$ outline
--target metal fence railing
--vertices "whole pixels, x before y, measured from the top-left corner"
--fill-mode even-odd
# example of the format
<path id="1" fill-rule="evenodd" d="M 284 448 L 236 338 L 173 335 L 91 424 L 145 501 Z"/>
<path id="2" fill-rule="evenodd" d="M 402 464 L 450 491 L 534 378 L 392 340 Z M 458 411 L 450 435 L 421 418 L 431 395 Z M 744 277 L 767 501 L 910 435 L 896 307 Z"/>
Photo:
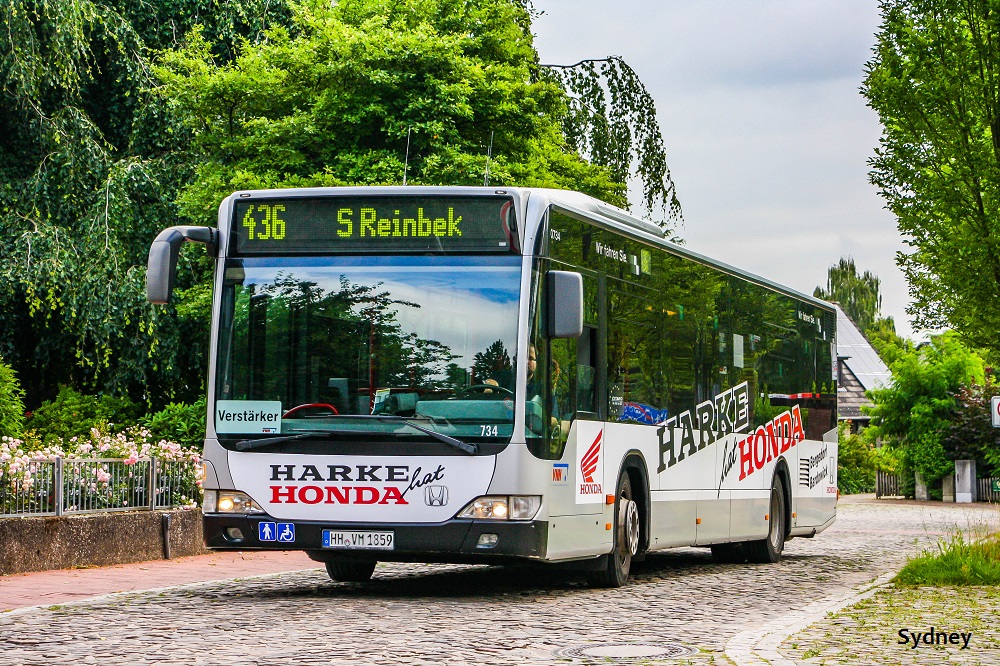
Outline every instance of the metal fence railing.
<path id="1" fill-rule="evenodd" d="M 977 501 L 984 502 L 1000 503 L 1000 477 L 977 478 Z M 900 484 L 898 475 L 878 470 L 876 482 L 876 497 L 887 497 L 902 496 L 899 489 Z"/>
<path id="2" fill-rule="evenodd" d="M 151 510 L 200 504 L 201 492 L 198 482 L 199 465 L 190 462 L 168 461 L 152 458 L 134 460 L 106 458 L 84 459 L 56 458 L 52 460 L 31 461 L 13 471 L 0 471 L 0 516 L 51 516 L 118 511 Z"/>

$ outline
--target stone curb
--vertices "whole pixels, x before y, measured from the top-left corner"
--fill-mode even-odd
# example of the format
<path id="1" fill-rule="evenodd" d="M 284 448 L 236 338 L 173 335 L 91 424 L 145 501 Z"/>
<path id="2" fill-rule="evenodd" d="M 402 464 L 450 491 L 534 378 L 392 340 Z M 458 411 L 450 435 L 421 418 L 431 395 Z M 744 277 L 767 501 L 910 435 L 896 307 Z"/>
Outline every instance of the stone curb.
<path id="1" fill-rule="evenodd" d="M 104 594 L 62 602 L 55 602 L 22 607 L 0 612 L 0 618 L 49 609 L 55 606 L 66 607 L 85 605 L 110 601 L 130 595 L 161 593 L 175 591 L 190 588 L 196 588 L 234 580 L 248 581 L 268 578 L 290 573 L 303 573 L 315 571 L 317 569 L 301 569 L 266 573 L 247 576 L 239 576 L 186 583 L 154 588 L 128 590 Z"/>
<path id="2" fill-rule="evenodd" d="M 726 656 L 737 666 L 796 666 L 794 662 L 785 657 L 777 649 L 785 639 L 803 630 L 813 623 L 822 619 L 829 613 L 837 612 L 873 595 L 879 590 L 889 585 L 896 572 L 890 572 L 882 575 L 872 581 L 857 586 L 848 592 L 823 598 L 799 610 L 780 617 L 756 629 L 743 631 L 735 635 L 727 642 L 725 650 Z"/>

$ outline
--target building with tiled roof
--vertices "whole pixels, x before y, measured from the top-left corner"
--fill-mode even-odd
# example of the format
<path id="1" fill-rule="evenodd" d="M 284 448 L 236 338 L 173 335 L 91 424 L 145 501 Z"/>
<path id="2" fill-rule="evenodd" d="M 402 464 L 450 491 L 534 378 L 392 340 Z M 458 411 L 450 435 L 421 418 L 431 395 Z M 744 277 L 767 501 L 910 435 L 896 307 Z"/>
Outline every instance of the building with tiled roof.
<path id="1" fill-rule="evenodd" d="M 862 413 L 861 406 L 871 406 L 871 402 L 865 395 L 865 391 L 888 386 L 891 380 L 891 373 L 865 336 L 839 305 L 834 304 L 837 310 L 837 350 L 839 370 L 838 387 L 838 420 L 852 422 L 852 430 L 856 432 L 859 427 L 866 425 L 871 418 Z"/>

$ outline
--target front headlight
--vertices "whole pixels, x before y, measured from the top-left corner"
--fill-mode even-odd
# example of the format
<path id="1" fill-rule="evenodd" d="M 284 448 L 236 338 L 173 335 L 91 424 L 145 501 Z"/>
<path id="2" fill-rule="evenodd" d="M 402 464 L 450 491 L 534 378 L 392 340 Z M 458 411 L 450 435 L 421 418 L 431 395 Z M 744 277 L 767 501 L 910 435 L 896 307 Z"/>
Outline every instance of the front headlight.
<path id="1" fill-rule="evenodd" d="M 204 494 L 203 513 L 253 514 L 264 513 L 264 510 L 245 493 L 238 491 L 222 491 L 206 490 Z"/>
<path id="2" fill-rule="evenodd" d="M 458 518 L 469 518 L 485 520 L 530 520 L 534 518 L 541 506 L 541 496 L 485 496 L 476 499 L 468 505 L 458 514 Z"/>

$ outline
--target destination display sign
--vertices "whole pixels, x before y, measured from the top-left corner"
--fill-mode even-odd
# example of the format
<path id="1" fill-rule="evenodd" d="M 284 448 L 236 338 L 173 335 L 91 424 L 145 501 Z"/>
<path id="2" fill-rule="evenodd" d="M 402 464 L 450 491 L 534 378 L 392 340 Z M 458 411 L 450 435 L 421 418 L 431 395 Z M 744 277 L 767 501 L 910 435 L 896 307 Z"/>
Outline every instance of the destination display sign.
<path id="1" fill-rule="evenodd" d="M 512 250 L 514 213 L 512 198 L 502 196 L 452 197 L 436 196 L 376 196 L 372 197 L 297 197 L 238 200 L 234 207 L 230 253 L 235 255 L 348 253 L 369 252 L 504 252 Z"/>

